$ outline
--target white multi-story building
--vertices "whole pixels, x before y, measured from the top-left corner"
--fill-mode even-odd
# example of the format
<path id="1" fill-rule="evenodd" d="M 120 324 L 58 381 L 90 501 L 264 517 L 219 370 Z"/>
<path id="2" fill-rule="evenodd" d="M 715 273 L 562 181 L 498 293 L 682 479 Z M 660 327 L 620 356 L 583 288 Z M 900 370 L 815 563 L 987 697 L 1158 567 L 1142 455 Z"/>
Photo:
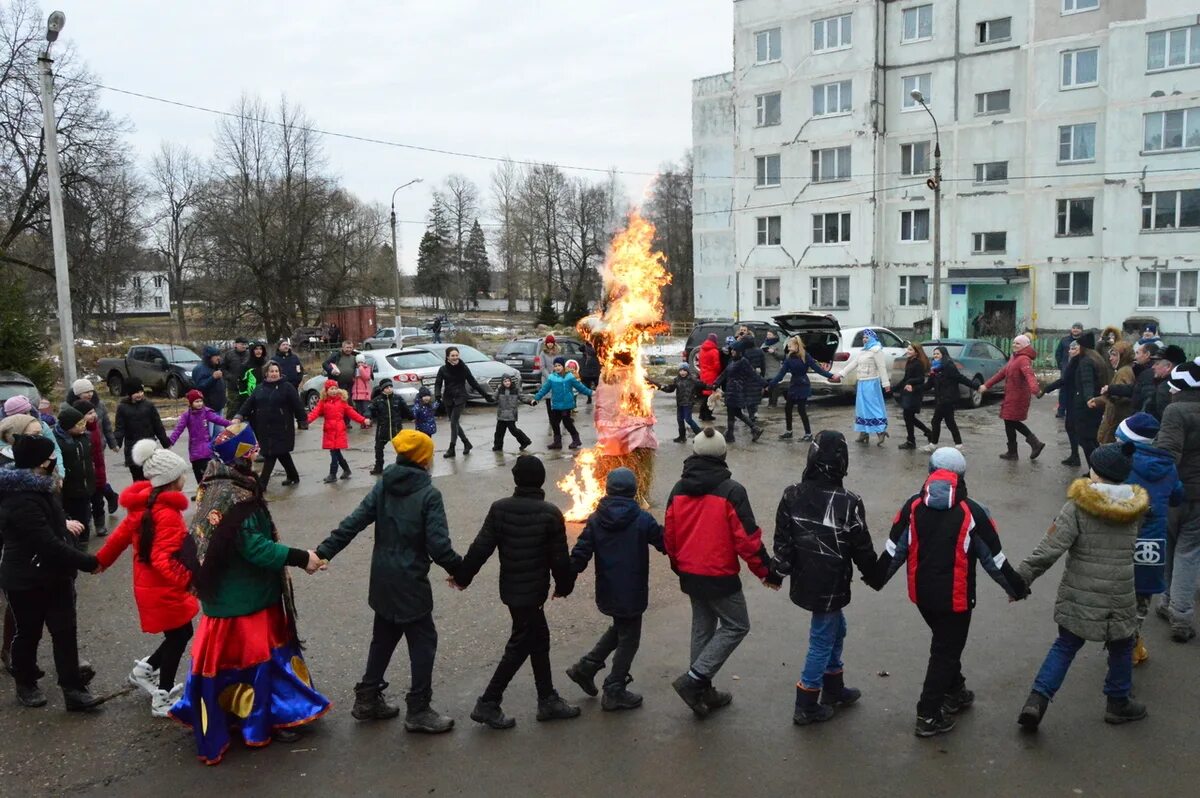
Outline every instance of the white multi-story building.
<path id="1" fill-rule="evenodd" d="M 165 273 L 150 271 L 137 271 L 130 274 L 116 299 L 115 314 L 123 316 L 134 316 L 169 315 L 171 311 L 170 290 L 169 281 Z"/>
<path id="2" fill-rule="evenodd" d="M 734 71 L 696 80 L 693 89 L 695 300 L 697 316 L 750 318 L 806 309 L 834 312 L 845 326 L 872 323 L 908 328 L 928 316 L 934 239 L 932 173 L 935 142 L 940 141 L 943 173 L 941 210 L 942 320 L 952 336 L 972 335 L 980 318 L 998 334 L 1025 327 L 1064 329 L 1077 320 L 1097 327 L 1136 318 L 1158 320 L 1167 334 L 1200 333 L 1200 0 L 735 0 Z M 920 90 L 931 114 L 911 97 Z"/>

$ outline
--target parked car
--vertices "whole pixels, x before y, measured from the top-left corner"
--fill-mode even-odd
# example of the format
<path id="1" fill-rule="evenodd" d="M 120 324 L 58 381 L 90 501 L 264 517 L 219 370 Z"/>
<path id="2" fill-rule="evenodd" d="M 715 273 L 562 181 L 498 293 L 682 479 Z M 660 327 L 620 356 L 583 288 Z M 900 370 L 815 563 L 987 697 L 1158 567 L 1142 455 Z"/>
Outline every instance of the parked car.
<path id="1" fill-rule="evenodd" d="M 401 340 L 397 340 L 395 327 L 378 328 L 373 335 L 362 342 L 362 350 L 397 348 L 399 346 L 409 346 L 426 342 L 432 337 L 415 327 L 405 326 L 400 328 Z"/>
<path id="2" fill-rule="evenodd" d="M 806 350 L 825 368 L 842 378 L 840 383 L 831 383 L 819 374 L 809 374 L 813 393 L 846 397 L 853 396 L 856 389 L 857 373 L 855 369 L 847 369 L 856 359 L 862 349 L 864 332 L 868 328 L 874 331 L 883 347 L 884 356 L 891 361 L 890 380 L 893 385 L 903 379 L 905 342 L 888 328 L 878 326 L 842 328 L 834 315 L 811 312 L 795 312 L 774 317 L 784 339 L 799 334 L 805 341 Z"/>
<path id="3" fill-rule="evenodd" d="M 329 325 L 325 324 L 297 327 L 291 331 L 290 338 L 294 348 L 301 350 L 308 350 L 327 345 L 329 341 L 330 333 Z"/>
<path id="4" fill-rule="evenodd" d="M 124 395 L 125 381 L 131 377 L 139 378 L 147 390 L 162 394 L 176 400 L 192 387 L 192 369 L 200 363 L 201 357 L 188 348 L 170 345 L 151 344 L 132 346 L 124 358 L 100 358 L 96 370 L 105 381 L 112 396 Z"/>
<path id="5" fill-rule="evenodd" d="M 935 346 L 944 346 L 962 374 L 972 380 L 977 387 L 981 385 L 1002 369 L 1008 359 L 1000 349 L 987 341 L 976 339 L 947 339 L 923 342 L 922 346 L 927 355 L 932 356 Z M 969 390 L 964 386 L 960 386 L 960 393 L 964 401 L 974 408 L 982 404 L 983 398 L 981 394 Z M 990 393 L 1003 393 L 1003 383 L 992 388 Z"/>
<path id="6" fill-rule="evenodd" d="M 444 362 L 439 355 L 422 349 L 412 348 L 363 351 L 363 356 L 372 369 L 374 384 L 386 377 L 393 381 L 395 391 L 411 405 L 416 399 L 418 390 L 423 385 L 433 391 L 437 371 Z M 310 378 L 300 387 L 301 397 L 309 411 L 316 406 L 328 376 L 322 373 Z"/>
<path id="7" fill-rule="evenodd" d="M 507 375 L 514 379 L 521 379 L 522 376 L 517 368 L 494 360 L 475 348 L 467 345 L 448 343 L 425 343 L 420 348 L 438 356 L 439 364 L 444 363 L 446 349 L 453 347 L 458 348 L 462 360 L 480 385 L 488 390 L 494 397 L 500 386 L 502 378 Z M 468 399 L 482 399 L 468 383 L 467 388 Z"/>
<path id="8" fill-rule="evenodd" d="M 3 370 L 0 374 L 0 404 L 12 397 L 22 395 L 29 399 L 32 405 L 36 408 L 40 398 L 38 390 L 31 380 L 18 372 Z"/>
<path id="9" fill-rule="evenodd" d="M 519 371 L 523 386 L 535 386 L 540 384 L 541 372 L 540 352 L 544 338 L 519 338 L 504 343 L 497 352 L 493 359 Z M 582 341 L 555 336 L 557 342 L 565 357 L 579 360 L 582 356 Z"/>
<path id="10" fill-rule="evenodd" d="M 761 346 L 766 339 L 767 332 L 772 331 L 782 339 L 787 337 L 779 325 L 773 323 L 755 320 L 736 322 L 731 320 L 701 321 L 693 329 L 686 340 L 682 357 L 695 369 L 698 349 L 709 334 L 715 334 L 719 345 L 724 347 L 726 339 L 735 335 L 737 330 L 742 326 L 749 328 L 755 336 L 757 343 Z M 778 357 L 768 355 L 767 370 L 772 377 L 777 369 L 783 354 L 781 350 L 777 352 Z"/>

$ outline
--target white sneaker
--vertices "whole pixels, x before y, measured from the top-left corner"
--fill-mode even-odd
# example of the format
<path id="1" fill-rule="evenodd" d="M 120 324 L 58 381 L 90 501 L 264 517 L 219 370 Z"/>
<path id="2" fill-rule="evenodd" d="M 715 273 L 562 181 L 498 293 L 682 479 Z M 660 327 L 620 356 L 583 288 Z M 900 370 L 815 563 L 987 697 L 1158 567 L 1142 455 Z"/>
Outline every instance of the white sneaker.
<path id="1" fill-rule="evenodd" d="M 159 671 L 153 668 L 144 660 L 137 660 L 127 679 L 130 684 L 141 689 L 149 695 L 153 696 L 158 689 Z"/>
<path id="2" fill-rule="evenodd" d="M 956 443 L 955 448 L 961 451 L 963 451 L 966 445 L 962 444 L 957 444 Z"/>
<path id="3" fill-rule="evenodd" d="M 168 717 L 170 709 L 177 703 L 182 695 L 184 684 L 176 684 L 170 692 L 156 688 L 151 694 L 152 700 L 152 716 L 158 718 L 163 718 Z"/>
<path id="4" fill-rule="evenodd" d="M 921 447 L 921 452 L 931 453 L 935 451 L 938 445 L 931 443 L 929 443 Z"/>

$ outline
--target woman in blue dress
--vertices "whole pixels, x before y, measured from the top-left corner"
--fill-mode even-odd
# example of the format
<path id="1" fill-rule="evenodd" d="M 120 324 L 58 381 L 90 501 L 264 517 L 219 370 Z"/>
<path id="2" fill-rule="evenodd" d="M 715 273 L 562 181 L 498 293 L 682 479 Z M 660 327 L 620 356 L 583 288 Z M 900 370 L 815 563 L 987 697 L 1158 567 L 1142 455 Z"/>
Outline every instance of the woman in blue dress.
<path id="1" fill-rule="evenodd" d="M 856 362 L 845 370 L 857 369 L 857 381 L 854 428 L 859 434 L 856 442 L 863 444 L 867 443 L 871 433 L 878 434 L 878 445 L 882 447 L 888 436 L 887 428 L 888 424 L 885 396 L 891 392 L 889 368 L 882 346 L 873 330 L 865 329 L 863 335 L 863 345 Z"/>

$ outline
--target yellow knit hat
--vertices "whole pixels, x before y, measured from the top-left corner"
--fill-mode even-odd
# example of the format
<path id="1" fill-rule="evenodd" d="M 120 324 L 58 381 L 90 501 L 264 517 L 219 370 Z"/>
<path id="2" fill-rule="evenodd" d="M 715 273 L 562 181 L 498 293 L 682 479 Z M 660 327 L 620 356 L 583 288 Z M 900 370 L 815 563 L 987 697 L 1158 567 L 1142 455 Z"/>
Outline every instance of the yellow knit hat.
<path id="1" fill-rule="evenodd" d="M 433 441 L 427 434 L 414 430 L 402 430 L 392 438 L 392 445 L 398 455 L 423 468 L 428 468 L 432 463 L 434 451 Z"/>

